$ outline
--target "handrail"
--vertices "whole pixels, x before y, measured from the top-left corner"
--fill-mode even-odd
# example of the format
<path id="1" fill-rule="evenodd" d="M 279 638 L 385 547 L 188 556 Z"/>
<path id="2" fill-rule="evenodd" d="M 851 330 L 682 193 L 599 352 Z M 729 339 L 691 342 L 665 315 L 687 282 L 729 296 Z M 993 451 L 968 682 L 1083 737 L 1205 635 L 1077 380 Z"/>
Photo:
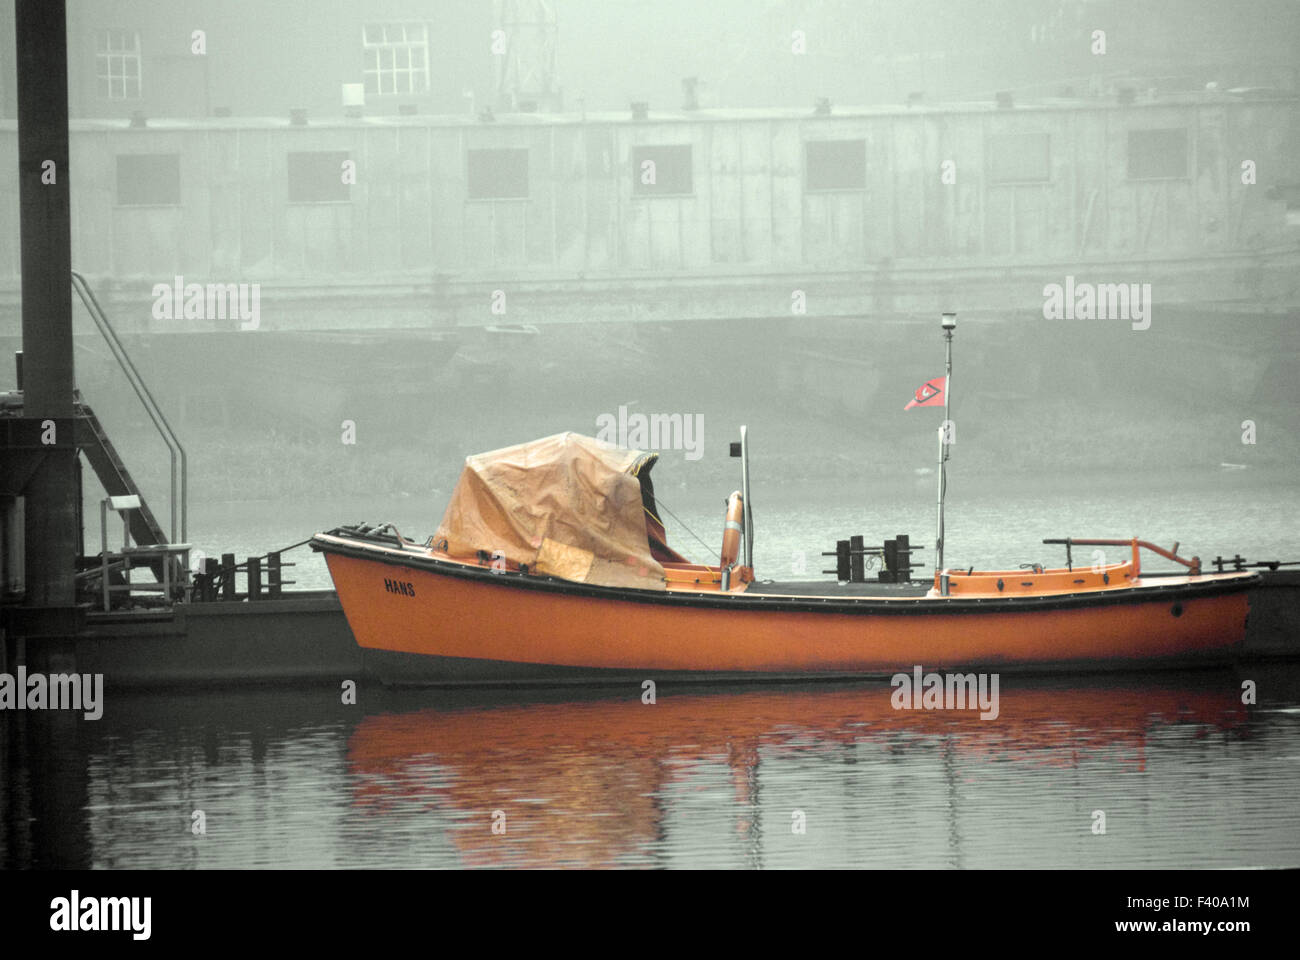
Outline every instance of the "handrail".
<path id="1" fill-rule="evenodd" d="M 71 271 L 72 284 L 102 335 L 105 339 L 132 387 L 168 448 L 170 457 L 170 537 L 173 542 L 187 542 L 187 457 L 184 449 L 125 349 L 85 278 L 76 271 Z M 180 535 L 177 539 L 178 482 L 177 471 L 179 457 L 179 495 Z"/>
<path id="2" fill-rule="evenodd" d="M 1202 573 L 1200 557 L 1194 556 L 1189 560 L 1177 555 L 1178 544 L 1176 541 L 1171 549 L 1166 549 L 1147 541 L 1136 539 L 1059 538 L 1042 540 L 1043 544 L 1065 544 L 1067 552 L 1067 562 L 1072 570 L 1071 549 L 1072 545 L 1099 546 L 1122 546 L 1131 547 L 1132 551 L 1133 577 L 1139 576 L 1140 572 L 1139 548 L 1147 549 L 1165 558 L 1187 567 L 1192 576 L 1198 576 Z"/>

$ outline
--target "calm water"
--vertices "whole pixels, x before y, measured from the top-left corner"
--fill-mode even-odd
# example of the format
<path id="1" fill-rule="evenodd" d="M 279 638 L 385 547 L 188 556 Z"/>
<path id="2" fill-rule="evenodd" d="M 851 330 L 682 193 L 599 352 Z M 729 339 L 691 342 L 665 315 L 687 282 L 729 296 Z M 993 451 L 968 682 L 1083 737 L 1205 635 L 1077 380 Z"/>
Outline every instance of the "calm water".
<path id="1" fill-rule="evenodd" d="M 10 712 L 1 717 L 0 864 L 14 866 L 175 867 L 460 867 L 464 866 L 797 867 L 1147 867 L 1300 865 L 1300 665 L 1168 675 L 1001 679 L 999 719 L 982 722 L 976 713 L 892 710 L 888 683 L 713 689 L 659 687 L 657 704 L 642 704 L 639 690 L 498 694 L 362 689 L 356 706 L 344 706 L 331 686 L 157 693 L 110 697 L 102 721 Z M 1208 477 L 1196 489 L 1127 487 L 1120 476 L 1104 495 L 1058 489 L 1033 496 L 990 490 L 952 497 L 948 532 L 954 565 L 1059 561 L 1046 536 L 1145 536 L 1208 557 L 1239 550 L 1254 557 L 1295 559 L 1300 498 L 1294 487 Z M 932 537 L 932 488 L 924 481 L 874 508 L 809 507 L 793 492 L 758 499 L 756 566 L 764 577 L 815 576 L 835 538 L 862 531 L 871 542 L 906 531 L 920 544 Z M 249 504 L 206 507 L 190 518 L 196 544 L 243 554 L 281 547 L 341 521 L 392 519 L 411 537 L 431 534 L 443 505 L 406 500 L 387 504 Z M 664 485 L 661 498 L 711 544 L 720 537 L 723 492 L 702 494 Z M 295 576 L 303 587 L 329 585 L 323 563 L 300 549 Z M 669 537 L 693 557 L 706 553 L 669 517 Z M 1257 682 L 1258 704 L 1241 704 L 1242 680 Z M 206 834 L 191 833 L 196 810 L 204 813 Z M 1095 811 L 1105 812 L 1106 833 L 1094 833 Z"/>
<path id="2" fill-rule="evenodd" d="M 1300 671 L 1276 669 L 1248 673 L 1217 672 L 1097 681 L 1004 679 L 998 720 L 951 712 L 894 711 L 887 683 L 705 691 L 660 688 L 657 704 L 641 704 L 637 689 L 546 699 L 363 689 L 359 706 L 343 707 L 332 688 L 115 697 L 97 724 L 24 716 L 5 725 L 5 830 L 0 833 L 0 863 L 124 868 L 596 866 L 659 867 L 1147 867 L 1300 865 Z M 1243 676 L 1259 682 L 1260 705 L 1243 707 L 1238 694 Z M 195 809 L 206 816 L 206 836 L 190 831 Z M 1106 834 L 1092 833 L 1098 809 L 1106 814 Z M 801 814 L 807 832 L 792 829 Z"/>

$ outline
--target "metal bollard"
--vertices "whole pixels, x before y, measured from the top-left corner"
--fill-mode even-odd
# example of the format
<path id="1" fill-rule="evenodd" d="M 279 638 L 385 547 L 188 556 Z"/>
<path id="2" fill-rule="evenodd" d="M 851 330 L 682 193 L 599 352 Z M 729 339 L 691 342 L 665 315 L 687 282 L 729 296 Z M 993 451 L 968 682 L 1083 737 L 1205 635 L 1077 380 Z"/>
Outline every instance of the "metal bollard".
<path id="1" fill-rule="evenodd" d="M 215 601 L 217 597 L 216 580 L 220 565 L 214 558 L 204 558 L 200 596 L 203 601 L 208 602 Z"/>
<path id="2" fill-rule="evenodd" d="M 856 583 L 865 582 L 864 536 L 860 535 L 852 535 L 849 540 L 850 548 L 850 581 Z"/>
<path id="3" fill-rule="evenodd" d="M 248 601 L 256 601 L 262 599 L 262 589 L 261 566 L 260 558 L 250 556 L 247 561 L 247 571 Z"/>
<path id="4" fill-rule="evenodd" d="M 280 599 L 282 585 L 281 556 L 279 552 L 272 552 L 267 555 L 267 594 L 270 599 Z"/>
<path id="5" fill-rule="evenodd" d="M 222 576 L 222 599 L 232 601 L 236 599 L 236 561 L 234 553 L 224 553 L 221 558 Z"/>

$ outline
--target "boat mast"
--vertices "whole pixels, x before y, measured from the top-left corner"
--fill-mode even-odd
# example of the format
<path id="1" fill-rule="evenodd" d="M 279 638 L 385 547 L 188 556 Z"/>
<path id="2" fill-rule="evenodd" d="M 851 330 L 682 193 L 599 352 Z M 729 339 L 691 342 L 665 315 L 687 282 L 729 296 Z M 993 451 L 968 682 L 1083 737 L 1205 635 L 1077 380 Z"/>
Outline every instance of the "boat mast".
<path id="1" fill-rule="evenodd" d="M 750 571 L 752 576 L 753 566 L 753 528 L 750 498 L 748 451 L 747 442 L 747 426 L 741 425 L 740 431 L 742 479 L 743 517 L 744 528 L 743 533 L 744 555 L 744 564 Z"/>
<path id="2" fill-rule="evenodd" d="M 943 555 L 944 543 L 944 501 L 946 490 L 946 461 L 948 457 L 947 431 L 950 423 L 950 394 L 952 367 L 952 343 L 956 320 L 956 313 L 945 312 L 942 316 L 942 328 L 944 333 L 946 356 L 944 398 L 944 419 L 938 430 L 939 450 L 939 460 L 937 506 L 936 565 L 940 594 L 946 597 L 949 593 L 948 577 L 945 571 Z"/>

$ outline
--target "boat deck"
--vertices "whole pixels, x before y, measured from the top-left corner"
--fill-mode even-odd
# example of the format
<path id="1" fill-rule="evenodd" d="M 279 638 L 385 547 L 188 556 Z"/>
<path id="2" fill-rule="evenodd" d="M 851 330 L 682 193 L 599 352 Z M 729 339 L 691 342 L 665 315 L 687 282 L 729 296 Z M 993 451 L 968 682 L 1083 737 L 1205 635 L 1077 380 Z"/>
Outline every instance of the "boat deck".
<path id="1" fill-rule="evenodd" d="M 790 596 L 805 596 L 831 598 L 866 597 L 886 598 L 891 597 L 901 598 L 924 597 L 933 585 L 931 581 L 910 581 L 903 583 L 889 583 L 876 581 L 839 583 L 834 580 L 822 579 L 803 581 L 758 581 L 750 584 L 744 593 L 751 595 Z"/>

